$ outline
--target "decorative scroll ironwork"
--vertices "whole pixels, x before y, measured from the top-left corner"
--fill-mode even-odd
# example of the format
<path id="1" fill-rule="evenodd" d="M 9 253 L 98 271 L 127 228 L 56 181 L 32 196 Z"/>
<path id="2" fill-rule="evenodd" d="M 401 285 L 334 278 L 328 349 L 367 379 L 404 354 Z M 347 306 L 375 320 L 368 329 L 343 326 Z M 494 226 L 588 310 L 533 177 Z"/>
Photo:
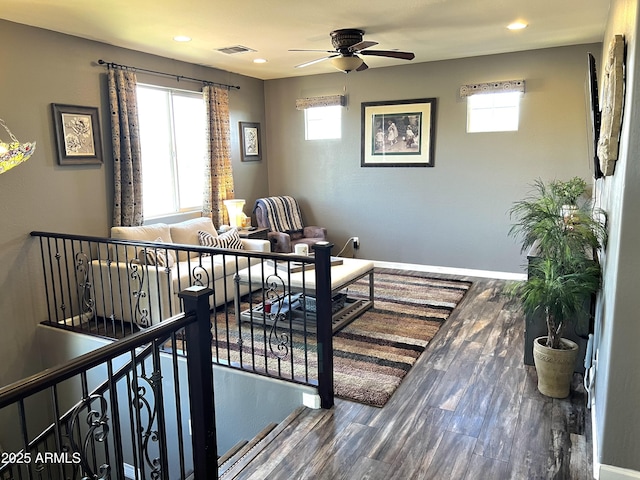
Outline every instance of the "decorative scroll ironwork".
<path id="1" fill-rule="evenodd" d="M 142 328 L 149 327 L 151 323 L 149 316 L 149 310 L 141 307 L 141 300 L 147 297 L 147 292 L 143 289 L 144 281 L 144 270 L 136 260 L 132 260 L 129 262 L 130 272 L 130 277 L 133 283 L 132 295 L 135 299 L 134 312 L 134 316 L 136 319 L 136 323 Z"/>
<path id="2" fill-rule="evenodd" d="M 154 430 L 154 424 L 157 424 L 156 419 L 158 414 L 157 407 L 157 399 L 162 386 L 161 382 L 162 378 L 160 371 L 154 371 L 150 377 L 140 376 L 139 379 L 144 380 L 151 388 L 154 397 L 152 403 L 146 398 L 147 392 L 147 388 L 142 385 L 137 385 L 137 391 L 135 391 L 135 385 L 131 385 L 134 396 L 134 408 L 137 408 L 140 413 L 139 417 L 141 423 L 146 416 L 146 425 L 139 424 L 138 427 L 140 435 L 142 439 L 142 450 L 145 463 L 150 467 L 150 478 L 155 479 L 160 478 L 162 473 L 160 457 L 153 457 L 150 451 L 150 442 L 159 443 L 159 434 L 156 426 Z"/>
<path id="3" fill-rule="evenodd" d="M 89 462 L 90 449 L 94 451 L 92 456 L 95 458 L 95 442 L 103 444 L 105 452 L 104 458 L 109 458 L 107 438 L 109 434 L 108 402 L 102 395 L 94 394 L 83 399 L 75 408 L 68 424 L 68 435 L 71 451 L 79 454 L 77 457 L 83 475 L 82 480 L 109 480 L 112 467 L 106 463 L 99 466 L 97 472 L 93 471 Z M 84 430 L 80 425 L 81 414 L 85 409 L 87 410 L 85 420 L 88 427 L 83 437 L 81 433 L 81 442 L 79 445 L 74 436 L 73 432 L 80 432 Z M 97 408 L 93 407 L 94 402 L 97 403 Z"/>
<path id="4" fill-rule="evenodd" d="M 91 269 L 89 268 L 90 260 L 89 256 L 83 252 L 76 253 L 76 271 L 79 277 L 78 288 L 78 298 L 80 313 L 88 316 L 92 316 L 94 309 L 95 302 L 91 295 L 93 285 L 90 276 Z"/>
<path id="5" fill-rule="evenodd" d="M 282 311 L 283 300 L 286 292 L 284 280 L 279 275 L 271 274 L 265 281 L 266 288 L 265 295 L 266 299 L 272 306 L 277 305 L 276 311 L 264 312 L 271 322 L 271 328 L 269 334 L 269 346 L 271 353 L 280 359 L 285 359 L 289 353 L 290 338 L 286 331 L 278 331 L 278 322 L 285 319 L 285 315 Z"/>
<path id="6" fill-rule="evenodd" d="M 195 266 L 192 270 L 191 274 L 193 279 L 192 285 L 206 287 L 210 287 L 210 275 L 206 268 L 200 263 Z M 203 278 L 206 278 L 206 284 L 203 280 Z"/>

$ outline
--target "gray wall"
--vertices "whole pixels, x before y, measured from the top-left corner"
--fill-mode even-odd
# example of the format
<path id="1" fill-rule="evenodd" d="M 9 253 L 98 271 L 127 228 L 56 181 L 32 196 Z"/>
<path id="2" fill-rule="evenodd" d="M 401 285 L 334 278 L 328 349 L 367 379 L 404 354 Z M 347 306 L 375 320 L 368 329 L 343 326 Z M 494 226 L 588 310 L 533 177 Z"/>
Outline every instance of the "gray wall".
<path id="1" fill-rule="evenodd" d="M 599 462 L 640 471 L 640 411 L 638 407 L 640 400 L 640 350 L 637 345 L 640 334 L 638 283 L 640 268 L 640 256 L 637 249 L 640 244 L 640 224 L 637 219 L 640 208 L 640 170 L 637 165 L 640 154 L 640 140 L 637 134 L 640 124 L 640 68 L 638 42 L 639 14 L 637 2 L 632 0 L 613 0 L 603 43 L 603 58 L 606 58 L 611 39 L 617 34 L 623 34 L 627 45 L 626 62 L 626 84 L 623 119 L 619 153 L 614 175 L 598 181 L 596 195 L 601 206 L 608 214 L 610 240 L 604 259 L 604 286 L 598 304 L 595 391 L 596 434 Z M 603 70 L 601 65 L 598 73 L 602 78 Z"/>
<path id="2" fill-rule="evenodd" d="M 527 193 L 531 182 L 537 177 L 565 179 L 576 175 L 590 179 L 586 132 L 585 83 L 588 50 L 600 57 L 601 45 L 595 44 L 420 64 L 407 64 L 345 75 L 337 72 L 324 75 L 266 81 L 266 96 L 270 194 L 293 194 L 301 200 L 307 221 L 328 227 L 330 239 L 340 249 L 349 236 L 356 235 L 362 241 L 358 257 L 380 260 L 520 273 L 524 260 L 515 241 L 506 236 L 510 223 L 507 212 L 512 203 Z M 360 168 L 360 103 L 365 102 L 437 97 L 435 168 Z M 526 79 L 526 92 L 522 99 L 519 132 L 466 134 L 466 102 L 458 97 L 459 87 L 465 83 Z M 349 105 L 343 112 L 342 140 L 304 141 L 304 113 L 295 109 L 295 98 L 343 93 L 345 89 Z"/>
<path id="3" fill-rule="evenodd" d="M 250 200 L 266 194 L 269 188 L 266 180 L 267 162 L 241 163 L 238 142 L 238 121 L 252 121 L 265 123 L 263 81 L 226 72 L 184 63 L 0 20 L 0 98 L 0 115 L 20 141 L 37 141 L 36 153 L 27 162 L 0 176 L 0 324 L 4 333 L 0 337 L 0 349 L 3 359 L 0 363 L 0 385 L 5 385 L 42 369 L 39 351 L 33 343 L 36 324 L 46 319 L 39 248 L 36 242 L 29 237 L 29 231 L 38 230 L 103 236 L 108 234 L 111 223 L 112 173 L 112 157 L 110 151 L 110 130 L 106 93 L 106 70 L 96 64 L 97 59 L 242 86 L 240 90 L 230 91 L 232 157 L 236 180 L 236 196 Z M 57 163 L 51 108 L 50 103 L 100 107 L 105 165 L 60 167 Z M 199 89 L 199 84 L 158 77 L 140 75 L 138 80 L 190 89 Z M 4 132 L 0 132 L 0 139 L 9 140 Z"/>

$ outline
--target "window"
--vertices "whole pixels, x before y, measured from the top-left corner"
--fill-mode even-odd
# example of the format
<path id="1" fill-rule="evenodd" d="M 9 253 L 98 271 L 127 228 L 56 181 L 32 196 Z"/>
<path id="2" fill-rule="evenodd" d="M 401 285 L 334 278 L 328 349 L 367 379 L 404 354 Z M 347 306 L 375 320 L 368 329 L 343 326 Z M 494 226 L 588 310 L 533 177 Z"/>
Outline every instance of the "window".
<path id="1" fill-rule="evenodd" d="M 479 132 L 518 131 L 519 115 L 519 105 L 521 94 L 520 92 L 508 92 L 506 93 L 498 93 L 478 94 L 467 97 L 467 132 L 472 133 Z"/>
<path id="2" fill-rule="evenodd" d="M 305 115 L 305 140 L 337 139 L 341 138 L 341 105 L 329 106 L 307 108 L 304 109 Z"/>
<path id="3" fill-rule="evenodd" d="M 192 92 L 142 85 L 138 85 L 137 90 L 140 136 L 143 176 L 143 210 L 146 217 L 154 217 L 192 210 L 196 210 L 202 208 L 203 192 L 203 175 L 206 156 L 206 116 L 204 100 L 201 93 Z"/>

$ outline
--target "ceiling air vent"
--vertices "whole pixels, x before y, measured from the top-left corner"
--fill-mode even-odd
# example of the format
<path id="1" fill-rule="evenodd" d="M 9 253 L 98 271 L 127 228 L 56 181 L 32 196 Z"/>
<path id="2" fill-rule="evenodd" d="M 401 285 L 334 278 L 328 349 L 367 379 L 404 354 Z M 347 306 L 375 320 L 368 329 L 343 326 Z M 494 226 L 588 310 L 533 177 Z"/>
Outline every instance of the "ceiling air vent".
<path id="1" fill-rule="evenodd" d="M 217 49 L 215 50 L 229 55 L 234 54 L 250 52 L 255 52 L 256 50 L 240 45 L 236 45 L 236 46 L 225 47 L 223 48 Z"/>

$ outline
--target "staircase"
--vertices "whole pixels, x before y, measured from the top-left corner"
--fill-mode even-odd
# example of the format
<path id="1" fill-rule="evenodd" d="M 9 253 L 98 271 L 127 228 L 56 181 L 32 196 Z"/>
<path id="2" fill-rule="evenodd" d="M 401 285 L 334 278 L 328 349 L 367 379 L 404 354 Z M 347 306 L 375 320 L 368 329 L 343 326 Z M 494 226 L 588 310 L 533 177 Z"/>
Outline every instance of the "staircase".
<path id="1" fill-rule="evenodd" d="M 219 467 L 219 479 L 230 480 L 236 478 L 248 464 L 270 445 L 273 441 L 305 413 L 309 409 L 305 407 L 299 407 L 284 420 L 279 424 L 269 424 L 255 437 L 250 441 L 241 443 L 237 445 L 237 450 L 228 452 L 225 456 L 221 457 L 218 463 Z"/>

